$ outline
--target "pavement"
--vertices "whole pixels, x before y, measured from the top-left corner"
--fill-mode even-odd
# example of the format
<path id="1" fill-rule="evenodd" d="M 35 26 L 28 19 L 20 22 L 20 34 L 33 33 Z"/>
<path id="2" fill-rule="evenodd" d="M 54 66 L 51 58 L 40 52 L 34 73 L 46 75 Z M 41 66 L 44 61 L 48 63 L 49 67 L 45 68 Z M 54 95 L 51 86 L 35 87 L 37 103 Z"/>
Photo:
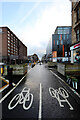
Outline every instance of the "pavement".
<path id="1" fill-rule="evenodd" d="M 43 120 L 48 119 L 46 120 L 53 119 L 51 120 L 60 119 L 64 119 L 64 120 L 68 119 L 72 120 L 73 119 L 77 120 L 80 119 L 80 100 L 79 96 L 72 91 L 68 85 L 64 82 L 62 81 L 65 79 L 60 77 L 55 71 L 55 70 L 48 69 L 46 64 L 41 64 L 43 65 L 37 65 L 29 70 L 27 74 L 20 79 L 16 85 L 16 86 L 11 89 L 10 90 L 7 94 L 4 94 L 4 90 L 2 93 L 2 97 L 0 100 L 0 106 L 2 103 L 2 120 L 10 120 L 14 119 L 18 120 L 30 120 Z"/>

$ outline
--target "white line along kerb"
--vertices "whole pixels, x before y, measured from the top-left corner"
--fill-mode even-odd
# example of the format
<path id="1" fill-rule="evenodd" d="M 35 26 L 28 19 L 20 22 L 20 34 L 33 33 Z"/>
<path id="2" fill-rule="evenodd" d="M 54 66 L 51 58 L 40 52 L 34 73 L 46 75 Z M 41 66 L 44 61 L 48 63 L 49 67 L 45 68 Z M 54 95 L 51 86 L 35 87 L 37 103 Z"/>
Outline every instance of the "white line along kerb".
<path id="1" fill-rule="evenodd" d="M 8 92 L 0 101 L 1 104 L 8 96 L 9 95 L 13 92 L 13 91 L 22 81 L 26 76 L 27 74 L 24 76 L 23 76 L 21 80 L 17 83 L 15 87 Z M 27 72 L 28 74 L 30 72 L 32 68 Z"/>
<path id="2" fill-rule="evenodd" d="M 40 96 L 39 109 L 39 118 L 38 116 L 39 120 L 41 120 L 42 116 L 42 84 L 40 82 Z"/>
<path id="3" fill-rule="evenodd" d="M 75 93 L 80 99 L 80 95 L 72 88 L 61 78 L 53 72 L 50 70 L 50 72 L 63 82 L 74 92 L 75 92 Z"/>

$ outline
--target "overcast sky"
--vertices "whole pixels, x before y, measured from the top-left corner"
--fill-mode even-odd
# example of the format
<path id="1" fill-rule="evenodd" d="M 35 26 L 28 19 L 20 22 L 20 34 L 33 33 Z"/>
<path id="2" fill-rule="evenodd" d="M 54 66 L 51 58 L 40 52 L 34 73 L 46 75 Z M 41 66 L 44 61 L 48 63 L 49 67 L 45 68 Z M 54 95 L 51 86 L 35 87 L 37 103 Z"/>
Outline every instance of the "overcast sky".
<path id="1" fill-rule="evenodd" d="M 40 58 L 46 51 L 46 49 L 49 39 L 50 41 L 51 36 L 54 32 L 57 26 L 70 26 L 71 24 L 71 2 L 68 0 L 49 0 L 41 0 L 37 2 L 35 1 L 25 2 L 27 0 L 24 0 L 24 2 L 19 2 L 21 1 L 16 2 L 13 0 L 13 2 L 9 2 L 9 0 L 4 0 L 8 2 L 2 2 L 0 5 L 0 11 L 2 6 L 2 24 L 0 26 L 8 26 L 28 48 L 28 55 L 34 54 L 35 53 L 39 55 Z"/>

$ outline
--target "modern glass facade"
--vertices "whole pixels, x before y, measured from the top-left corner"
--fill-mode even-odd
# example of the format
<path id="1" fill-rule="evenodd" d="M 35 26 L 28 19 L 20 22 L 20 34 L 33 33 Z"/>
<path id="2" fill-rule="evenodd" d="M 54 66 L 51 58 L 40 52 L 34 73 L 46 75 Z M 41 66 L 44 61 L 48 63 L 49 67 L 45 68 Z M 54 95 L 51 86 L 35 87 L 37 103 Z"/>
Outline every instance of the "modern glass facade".
<path id="1" fill-rule="evenodd" d="M 54 34 L 70 34 L 71 32 L 71 27 L 70 26 L 68 27 L 64 26 L 66 27 L 63 26 L 59 27 L 61 26 L 57 27 Z"/>
<path id="2" fill-rule="evenodd" d="M 67 27 L 61 26 L 63 27 L 59 26 L 61 27 L 57 27 L 54 34 L 52 36 L 52 52 L 54 53 L 55 50 L 57 53 L 57 58 L 60 57 L 67 57 L 67 58 L 71 56 L 70 50 L 71 40 L 71 30 L 72 30 L 71 26 L 65 26 Z M 54 54 L 53 57 L 54 59 Z"/>

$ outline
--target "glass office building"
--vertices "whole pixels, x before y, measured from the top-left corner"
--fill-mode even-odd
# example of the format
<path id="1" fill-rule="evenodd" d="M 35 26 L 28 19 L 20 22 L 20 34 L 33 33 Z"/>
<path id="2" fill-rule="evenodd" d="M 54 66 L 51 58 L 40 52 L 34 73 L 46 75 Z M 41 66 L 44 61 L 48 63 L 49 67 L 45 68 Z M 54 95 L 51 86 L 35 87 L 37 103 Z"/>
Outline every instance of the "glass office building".
<path id="1" fill-rule="evenodd" d="M 71 40 L 71 33 L 72 27 L 70 26 L 58 26 L 55 31 L 53 35 L 52 36 L 52 53 L 53 57 L 51 58 L 53 58 L 53 62 L 57 61 L 61 61 L 60 60 L 64 62 L 65 61 L 70 61 L 71 54 L 70 50 Z"/>

